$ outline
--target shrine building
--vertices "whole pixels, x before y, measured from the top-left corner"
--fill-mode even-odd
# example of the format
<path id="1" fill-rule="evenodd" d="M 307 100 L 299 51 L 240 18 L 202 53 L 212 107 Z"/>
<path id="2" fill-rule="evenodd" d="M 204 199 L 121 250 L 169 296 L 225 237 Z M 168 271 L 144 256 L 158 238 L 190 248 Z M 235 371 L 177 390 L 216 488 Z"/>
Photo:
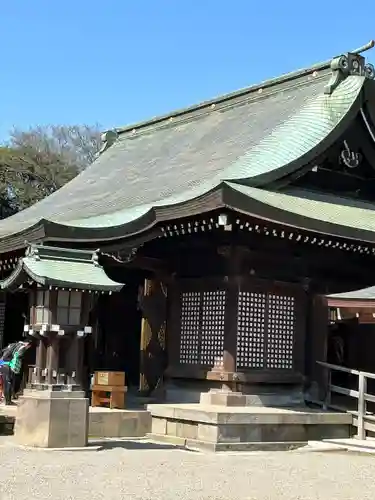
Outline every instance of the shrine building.
<path id="1" fill-rule="evenodd" d="M 0 339 L 4 345 L 30 331 L 38 341 L 34 372 L 35 384 L 87 385 L 94 370 L 125 370 L 130 390 L 149 395 L 160 393 L 166 402 L 196 402 L 210 390 L 220 389 L 240 405 L 255 401 L 293 401 L 312 391 L 318 393 L 322 383 L 322 370 L 315 361 L 326 361 L 331 314 L 349 300 L 348 292 L 370 289 L 375 279 L 375 70 L 361 54 L 373 44 L 362 49 L 163 116 L 105 133 L 103 146 L 95 162 L 59 190 L 29 208 L 0 222 L 1 299 L 0 312 Z"/>

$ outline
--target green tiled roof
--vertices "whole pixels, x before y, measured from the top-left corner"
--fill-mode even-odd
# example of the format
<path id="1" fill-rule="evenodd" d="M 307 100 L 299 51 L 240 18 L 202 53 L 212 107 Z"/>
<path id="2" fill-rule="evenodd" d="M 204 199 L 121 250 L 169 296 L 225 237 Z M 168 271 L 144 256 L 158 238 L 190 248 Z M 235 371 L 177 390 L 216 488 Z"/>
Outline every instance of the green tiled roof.
<path id="1" fill-rule="evenodd" d="M 118 131 L 116 141 L 101 154 L 93 164 L 65 186 L 40 202 L 0 223 L 0 249 L 10 249 L 15 240 L 21 247 L 25 239 L 34 241 L 42 238 L 99 241 L 108 238 L 106 230 L 110 228 L 112 239 L 133 233 L 128 227 L 137 226 L 134 232 L 140 231 L 153 224 L 157 219 L 156 211 L 174 206 L 178 215 L 179 205 L 193 201 L 215 190 L 220 190 L 223 183 L 229 181 L 245 194 L 247 187 L 267 189 L 267 185 L 307 165 L 333 144 L 346 129 L 360 110 L 364 85 L 375 85 L 363 76 L 347 76 L 330 95 L 324 92 L 332 73 L 328 63 L 242 90 L 197 106 Z M 339 224 L 360 227 L 363 222 L 355 219 L 356 215 L 348 209 Z M 300 202 L 295 202 L 296 210 L 303 210 Z M 315 203 L 315 209 L 322 211 L 326 209 Z M 334 218 L 334 208 L 326 216 Z"/>
<path id="2" fill-rule="evenodd" d="M 124 285 L 113 281 L 106 275 L 102 267 L 98 264 L 96 254 L 88 251 L 74 250 L 43 246 L 39 245 L 33 245 L 28 248 L 25 256 L 19 260 L 17 266 L 11 275 L 0 283 L 1 289 L 5 289 L 17 287 L 30 279 L 41 285 L 80 289 L 84 290 L 107 291 L 119 291 Z"/>
<path id="3" fill-rule="evenodd" d="M 40 202 L 0 223 L 0 236 L 17 232 L 43 219 L 69 225 L 74 221 L 80 226 L 97 227 L 96 217 L 100 217 L 104 224 L 112 224 L 111 217 L 119 223 L 117 213 L 126 212 L 125 221 L 137 217 L 141 207 L 147 208 L 157 205 L 169 204 L 194 197 L 196 191 L 211 189 L 226 179 L 251 179 L 257 182 L 277 169 L 284 167 L 317 146 L 333 131 L 355 103 L 364 81 L 363 77 L 350 77 L 342 83 L 332 95 L 324 95 L 324 88 L 330 76 L 330 72 L 325 71 L 315 76 L 309 75 L 285 82 L 274 88 L 266 88 L 261 94 L 250 89 L 241 96 L 205 110 L 178 117 L 166 122 L 119 135 L 119 139 L 88 168 L 65 186 Z M 281 146 L 284 140 L 288 147 Z"/>
<path id="4" fill-rule="evenodd" d="M 125 224 L 143 215 L 153 208 L 177 204 L 200 196 L 217 186 L 224 180 L 238 179 L 242 182 L 257 184 L 286 174 L 289 170 L 293 171 L 293 163 L 305 155 L 314 154 L 314 148 L 318 147 L 336 128 L 338 124 L 347 114 L 358 96 L 364 81 L 363 77 L 350 77 L 342 83 L 335 93 L 331 97 L 321 93 L 312 99 L 306 99 L 299 111 L 284 122 L 280 124 L 233 163 L 229 163 L 226 168 L 209 179 L 205 179 L 203 165 L 201 170 L 203 173 L 201 182 L 184 190 L 178 187 L 174 194 L 164 193 L 169 195 L 151 203 L 138 205 L 102 215 L 69 221 L 63 223 L 78 227 L 104 227 Z M 144 186 L 144 191 L 134 190 L 131 196 L 149 196 L 149 192 L 153 190 L 154 183 L 148 183 L 149 187 Z M 185 170 L 181 170 L 176 166 L 176 174 L 179 173 L 179 179 L 184 176 Z M 155 173 L 155 184 L 160 188 L 158 179 L 159 174 Z M 128 204 L 131 199 L 125 185 L 122 192 L 128 193 Z M 164 190 L 168 182 L 167 177 L 163 186 Z M 112 148 L 119 147 L 115 144 Z"/>

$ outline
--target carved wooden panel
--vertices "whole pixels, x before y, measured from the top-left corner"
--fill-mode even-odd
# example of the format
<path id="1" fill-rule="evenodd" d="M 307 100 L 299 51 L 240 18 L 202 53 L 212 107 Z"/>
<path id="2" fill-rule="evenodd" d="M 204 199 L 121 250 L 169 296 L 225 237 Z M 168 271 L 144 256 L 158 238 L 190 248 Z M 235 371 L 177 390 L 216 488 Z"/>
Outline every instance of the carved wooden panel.
<path id="1" fill-rule="evenodd" d="M 140 380 L 140 391 L 146 394 L 150 394 L 162 381 L 166 363 L 166 350 L 165 339 L 167 308 L 167 303 L 168 289 L 162 282 L 156 279 L 146 279 L 143 292 L 139 294 L 139 304 L 142 314 L 141 347 Z"/>
<path id="2" fill-rule="evenodd" d="M 295 297 L 278 294 L 270 294 L 268 298 L 268 324 L 267 347 L 267 368 L 276 369 L 293 369 L 293 351 L 295 324 Z"/>
<path id="3" fill-rule="evenodd" d="M 262 368 L 264 365 L 265 339 L 266 294 L 259 292 L 240 292 L 238 300 L 238 317 L 237 340 L 237 368 Z"/>
<path id="4" fill-rule="evenodd" d="M 183 364 L 197 364 L 199 360 L 199 342 L 200 320 L 201 292 L 184 292 L 181 296 L 181 319 L 180 342 L 180 352 L 179 361 Z"/>
<path id="5" fill-rule="evenodd" d="M 295 297 L 284 293 L 269 293 L 265 291 L 243 291 L 239 293 L 238 302 L 237 337 L 237 369 L 293 369 L 293 350 L 296 325 L 296 305 Z"/>
<path id="6" fill-rule="evenodd" d="M 216 291 L 211 291 L 203 292 L 201 339 L 200 364 L 207 365 L 218 367 L 222 367 L 223 362 L 224 340 L 225 318 L 226 292 L 221 289 Z"/>

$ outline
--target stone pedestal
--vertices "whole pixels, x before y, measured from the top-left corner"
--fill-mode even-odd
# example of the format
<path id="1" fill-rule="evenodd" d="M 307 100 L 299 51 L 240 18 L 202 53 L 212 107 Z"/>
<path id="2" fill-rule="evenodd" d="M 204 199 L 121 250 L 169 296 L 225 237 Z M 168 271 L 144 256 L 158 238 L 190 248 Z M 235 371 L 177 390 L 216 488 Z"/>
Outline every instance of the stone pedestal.
<path id="1" fill-rule="evenodd" d="M 88 399 L 84 397 L 84 391 L 25 390 L 24 395 L 20 398 L 15 425 L 14 433 L 16 442 L 21 445 L 48 448 L 62 448 L 83 447 L 87 446 L 88 440 L 89 404 Z"/>
<path id="2" fill-rule="evenodd" d="M 234 392 L 224 387 L 220 389 L 213 389 L 200 395 L 200 404 L 179 404 L 149 405 L 147 409 L 151 412 L 152 420 L 152 430 L 150 436 L 155 440 L 168 442 L 188 447 L 216 451 L 224 451 L 284 449 L 290 449 L 304 445 L 311 439 L 321 439 L 329 437 L 350 437 L 351 415 L 325 412 L 311 410 L 303 406 L 299 407 L 293 406 L 289 408 L 257 406 L 252 395 L 247 395 L 240 392 Z"/>
<path id="3" fill-rule="evenodd" d="M 213 389 L 208 392 L 201 394 L 200 399 L 200 404 L 205 405 L 224 406 L 228 407 L 239 406 L 247 406 L 246 397 L 243 393 L 239 392 L 235 392 L 222 389 Z"/>
<path id="4" fill-rule="evenodd" d="M 231 391 L 224 388 L 208 388 L 197 383 L 188 385 L 182 383 L 168 382 L 165 389 L 165 398 L 162 403 L 173 404 L 197 404 L 195 403 L 234 406 L 240 406 L 291 407 L 295 406 L 300 407 L 305 405 L 305 395 L 301 384 L 289 385 L 283 385 L 267 384 L 266 386 L 258 385 L 250 385 L 243 387 L 244 390 Z"/>
<path id="5" fill-rule="evenodd" d="M 291 449 L 303 446 L 310 440 L 319 440 L 327 438 L 349 438 L 351 433 L 352 416 L 347 413 L 336 413 L 304 408 L 278 408 L 247 406 L 236 406 L 193 404 L 177 404 L 173 405 L 148 405 L 152 418 L 152 430 L 149 437 L 156 441 L 170 443 L 188 448 L 216 451 L 269 450 Z"/>

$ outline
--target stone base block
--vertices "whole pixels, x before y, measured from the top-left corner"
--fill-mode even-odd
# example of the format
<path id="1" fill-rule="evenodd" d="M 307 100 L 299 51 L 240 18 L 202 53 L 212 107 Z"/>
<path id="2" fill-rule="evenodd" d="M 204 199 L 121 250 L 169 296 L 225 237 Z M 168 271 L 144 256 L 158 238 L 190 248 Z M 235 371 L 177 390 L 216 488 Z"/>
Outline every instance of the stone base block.
<path id="1" fill-rule="evenodd" d="M 228 407 L 237 406 L 246 406 L 246 396 L 239 392 L 233 392 L 221 390 L 211 390 L 208 392 L 201 394 L 200 399 L 200 404 L 205 405 L 224 406 Z"/>
<path id="2" fill-rule="evenodd" d="M 47 448 L 74 448 L 87 446 L 88 440 L 88 412 L 89 404 L 88 399 L 84 398 L 84 393 L 76 391 L 71 392 L 65 391 L 46 391 L 26 390 L 24 394 L 19 401 L 14 430 L 15 441 L 20 445 Z"/>
<path id="3" fill-rule="evenodd" d="M 145 410 L 122 410 L 97 407 L 89 407 L 89 438 L 122 438 L 126 437 L 130 438 L 141 437 L 145 437 L 151 430 L 151 414 Z M 0 435 L 13 434 L 18 407 L 16 406 L 0 406 Z"/>
<path id="4" fill-rule="evenodd" d="M 319 440 L 326 438 L 342 438 L 350 436 L 352 416 L 348 414 L 309 410 L 305 408 L 297 409 L 254 407 L 243 407 L 205 406 L 201 404 L 189 405 L 149 405 L 148 409 L 152 416 L 152 427 L 150 437 L 154 439 L 161 436 L 169 441 L 176 439 L 180 445 L 184 439 L 185 446 L 192 448 L 209 449 L 213 451 L 261 449 L 288 449 L 306 444 L 311 439 Z"/>
<path id="5" fill-rule="evenodd" d="M 268 385 L 264 387 L 260 385 L 246 385 L 242 384 L 238 389 L 242 395 L 246 397 L 245 406 L 288 407 L 295 406 L 300 407 L 304 405 L 305 398 L 303 390 L 301 385 L 284 386 Z M 201 398 L 204 393 L 223 392 L 220 388 L 207 388 L 199 384 L 186 386 L 182 384 L 178 385 L 170 382 L 166 384 L 164 404 L 191 404 L 203 402 Z M 208 405 L 210 404 L 207 398 Z"/>
<path id="6" fill-rule="evenodd" d="M 145 410 L 119 410 L 95 407 L 90 409 L 89 422 L 89 436 L 94 438 L 135 437 L 143 437 L 151 431 L 151 414 Z"/>

